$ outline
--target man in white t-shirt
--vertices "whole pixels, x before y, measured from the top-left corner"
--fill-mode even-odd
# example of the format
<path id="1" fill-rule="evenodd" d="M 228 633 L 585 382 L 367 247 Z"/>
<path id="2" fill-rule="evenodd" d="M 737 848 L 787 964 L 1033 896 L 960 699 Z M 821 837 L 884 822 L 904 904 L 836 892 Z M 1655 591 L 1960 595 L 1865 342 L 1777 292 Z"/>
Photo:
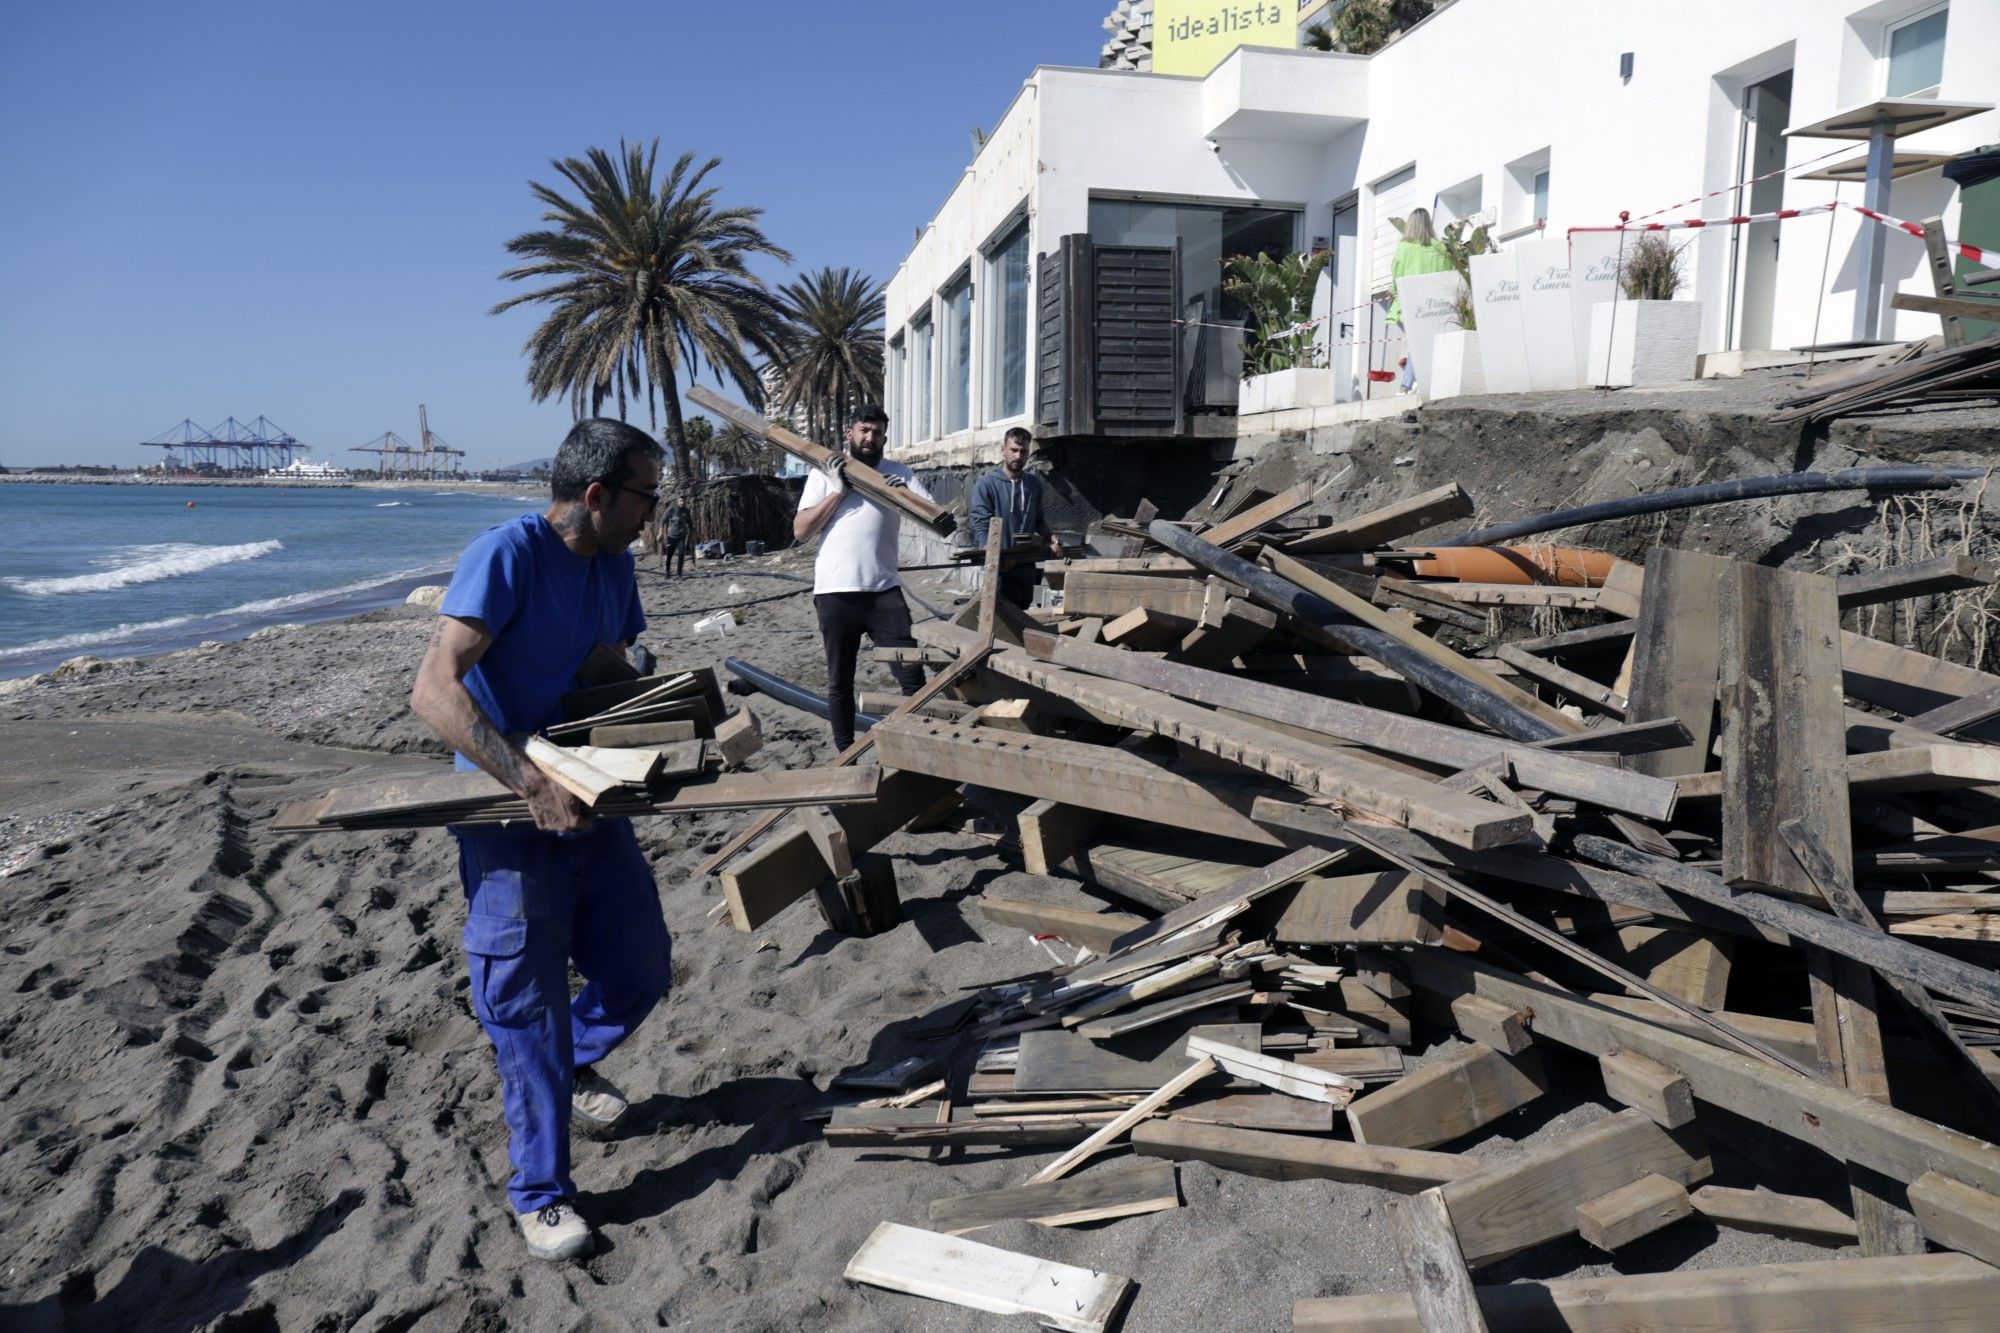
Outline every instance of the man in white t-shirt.
<path id="1" fill-rule="evenodd" d="M 853 742 L 855 665 L 863 635 L 876 647 L 914 647 L 910 615 L 897 570 L 900 517 L 862 498 L 850 488 L 844 470 L 849 457 L 879 471 L 891 487 L 905 487 L 928 500 L 930 495 L 907 466 L 883 459 L 888 419 L 879 406 L 857 407 L 845 431 L 847 454 L 835 454 L 824 468 L 807 477 L 794 523 L 795 540 L 822 539 L 815 566 L 814 601 L 827 659 L 829 715 L 836 749 L 844 752 Z M 923 685 L 922 667 L 910 662 L 890 667 L 905 696 L 915 694 Z"/>

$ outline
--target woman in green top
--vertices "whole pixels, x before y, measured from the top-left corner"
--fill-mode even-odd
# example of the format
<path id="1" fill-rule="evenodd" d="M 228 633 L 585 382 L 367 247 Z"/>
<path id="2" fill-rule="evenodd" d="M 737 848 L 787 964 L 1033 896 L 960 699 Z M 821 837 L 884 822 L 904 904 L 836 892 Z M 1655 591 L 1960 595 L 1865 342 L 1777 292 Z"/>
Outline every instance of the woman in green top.
<path id="1" fill-rule="evenodd" d="M 1420 207 L 1413 210 L 1405 220 L 1401 239 L 1392 257 L 1391 268 L 1392 303 L 1388 316 L 1389 321 L 1400 326 L 1402 314 L 1398 279 L 1407 276 L 1449 271 L 1453 265 L 1442 244 L 1436 240 L 1429 211 Z M 1406 393 L 1414 388 L 1414 370 L 1406 349 L 1401 384 Z"/>

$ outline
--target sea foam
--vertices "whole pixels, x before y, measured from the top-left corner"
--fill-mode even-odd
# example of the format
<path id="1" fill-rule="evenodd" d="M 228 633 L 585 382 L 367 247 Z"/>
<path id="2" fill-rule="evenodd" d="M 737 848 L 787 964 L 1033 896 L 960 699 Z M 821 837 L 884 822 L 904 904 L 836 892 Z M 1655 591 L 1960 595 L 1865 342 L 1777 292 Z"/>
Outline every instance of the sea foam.
<path id="1" fill-rule="evenodd" d="M 228 546 L 209 546 L 175 543 L 128 547 L 95 563 L 103 567 L 94 573 L 50 578 L 8 577 L 0 581 L 14 590 L 32 596 L 49 596 L 106 591 L 194 574 L 223 565 L 255 559 L 283 549 L 282 541 L 269 540 Z"/>

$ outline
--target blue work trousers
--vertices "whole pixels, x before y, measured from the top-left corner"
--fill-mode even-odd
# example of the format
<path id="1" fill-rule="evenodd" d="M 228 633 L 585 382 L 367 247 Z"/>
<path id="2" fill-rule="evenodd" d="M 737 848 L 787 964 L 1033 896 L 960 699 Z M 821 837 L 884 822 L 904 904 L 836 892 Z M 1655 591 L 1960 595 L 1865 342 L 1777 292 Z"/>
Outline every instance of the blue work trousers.
<path id="1" fill-rule="evenodd" d="M 575 1071 L 597 1062 L 635 1030 L 666 992 L 671 982 L 670 944 L 652 871 L 626 820 L 607 820 L 581 836 L 458 831 L 461 878 L 469 904 L 464 935 L 474 1011 L 495 1048 L 510 1139 L 510 1198 L 516 1212 L 528 1212 L 570 1197 L 570 1107 Z M 573 999 L 567 986 L 570 962 L 586 982 Z"/>

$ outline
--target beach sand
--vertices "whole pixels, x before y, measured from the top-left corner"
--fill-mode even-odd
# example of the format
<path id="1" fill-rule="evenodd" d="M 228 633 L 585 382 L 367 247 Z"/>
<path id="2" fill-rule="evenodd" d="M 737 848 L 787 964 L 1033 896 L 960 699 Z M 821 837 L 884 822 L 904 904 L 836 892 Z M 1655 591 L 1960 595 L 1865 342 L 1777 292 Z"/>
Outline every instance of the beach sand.
<path id="1" fill-rule="evenodd" d="M 874 940 L 835 936 L 805 902 L 753 936 L 707 918 L 720 889 L 688 875 L 747 815 L 641 821 L 676 947 L 673 993 L 604 1070 L 634 1097 L 633 1127 L 616 1142 L 575 1141 L 575 1175 L 601 1248 L 587 1264 L 549 1265 L 527 1259 L 505 1200 L 506 1147 L 493 1054 L 468 1010 L 454 844 L 441 830 L 293 837 L 269 830 L 275 809 L 348 775 L 438 749 L 404 704 L 432 617 L 402 608 L 24 684 L 0 696 L 0 839 L 0 1326 L 9 1329 L 973 1329 L 1027 1324 L 844 1282 L 844 1264 L 881 1220 L 924 1225 L 930 1199 L 1019 1183 L 1055 1152 L 829 1150 L 801 1113 L 851 1096 L 825 1092 L 832 1075 L 862 1061 L 957 1052 L 961 1081 L 970 1052 L 910 1040 L 913 1022 L 983 984 L 1046 968 L 1049 956 L 1022 931 L 988 924 L 974 905 L 982 891 L 1089 904 L 1080 886 L 1023 874 L 971 823 L 891 840 L 909 921 Z M 1375 1189 L 1310 1181 L 1282 1184 L 1185 1164 L 1182 1210 L 1052 1231 L 1021 1222 L 985 1230 L 976 1240 L 1135 1278 L 1128 1330 L 1285 1329 L 1297 1298 L 1404 1287 Z M 807 589 L 752 572 L 810 568 L 791 554 L 673 583 L 644 578 L 653 646 L 666 666 L 712 665 L 731 653 L 817 690 L 825 683 Z M 1825 1249 L 1681 1223 L 1608 1259 L 1572 1238 L 1483 1271 L 1481 1281 L 1828 1257 Z M 1607 1113 L 1560 1093 L 1525 1107 L 1461 1148 L 1498 1156 Z M 831 757 L 824 724 L 762 697 L 750 699 L 767 741 L 752 767 L 803 766 Z M 690 611 L 764 598 L 730 640 L 692 638 Z M 1562 1086 L 1589 1095 L 1596 1077 L 1550 1054 Z M 948 610 L 950 575 L 922 575 L 912 589 Z M 865 665 L 864 688 L 892 688 L 884 668 Z"/>

